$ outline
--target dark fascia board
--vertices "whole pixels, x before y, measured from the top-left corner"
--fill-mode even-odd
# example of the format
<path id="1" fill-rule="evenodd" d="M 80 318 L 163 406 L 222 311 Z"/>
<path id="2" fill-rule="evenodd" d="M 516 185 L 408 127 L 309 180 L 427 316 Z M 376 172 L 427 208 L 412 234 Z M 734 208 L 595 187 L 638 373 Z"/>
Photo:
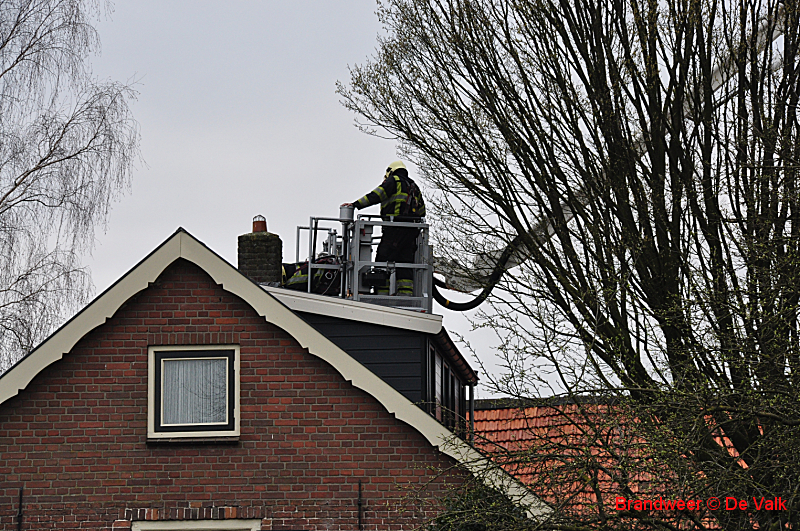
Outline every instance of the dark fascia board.
<path id="1" fill-rule="evenodd" d="M 475 385 L 478 381 L 478 377 L 476 372 L 471 367 L 455 345 L 444 327 L 436 334 L 431 336 L 440 351 L 444 353 L 449 362 L 461 379 L 470 385 Z"/>
<path id="2" fill-rule="evenodd" d="M 522 398 L 506 397 L 482 399 L 475 399 L 474 404 L 474 410 L 513 409 L 517 409 L 535 407 L 552 407 L 577 404 L 600 405 L 613 405 L 619 402 L 618 398 L 608 396 L 586 395 L 579 395 L 575 396 L 558 396 L 542 398 Z"/>

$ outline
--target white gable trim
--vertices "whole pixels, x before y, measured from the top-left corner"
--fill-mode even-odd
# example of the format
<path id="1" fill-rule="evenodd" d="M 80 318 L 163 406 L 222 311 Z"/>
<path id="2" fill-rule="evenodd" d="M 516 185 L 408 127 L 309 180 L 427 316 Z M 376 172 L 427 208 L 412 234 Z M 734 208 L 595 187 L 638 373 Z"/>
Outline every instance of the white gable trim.
<path id="1" fill-rule="evenodd" d="M 72 350 L 80 339 L 110 318 L 127 300 L 146 288 L 171 264 L 179 258 L 186 259 L 202 269 L 227 291 L 241 298 L 269 322 L 283 329 L 312 354 L 327 362 L 355 387 L 364 391 L 379 401 L 388 412 L 415 429 L 435 447 L 464 465 L 477 475 L 483 477 L 488 485 L 505 490 L 510 496 L 523 502 L 530 508 L 532 514 L 545 514 L 550 509 L 514 479 L 448 430 L 437 421 L 322 335 L 269 293 L 243 275 L 236 269 L 184 230 L 178 231 L 23 359 L 0 377 L 0 405 L 26 387 L 37 374 Z"/>

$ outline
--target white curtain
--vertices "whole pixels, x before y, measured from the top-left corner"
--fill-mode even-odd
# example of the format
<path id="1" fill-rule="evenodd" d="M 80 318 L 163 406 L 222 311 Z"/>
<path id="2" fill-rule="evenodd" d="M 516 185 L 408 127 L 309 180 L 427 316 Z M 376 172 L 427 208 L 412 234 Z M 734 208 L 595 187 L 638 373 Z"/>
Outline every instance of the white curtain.
<path id="1" fill-rule="evenodd" d="M 202 424 L 227 422 L 227 359 L 165 359 L 162 366 L 163 390 L 162 395 L 163 409 L 162 424 Z"/>

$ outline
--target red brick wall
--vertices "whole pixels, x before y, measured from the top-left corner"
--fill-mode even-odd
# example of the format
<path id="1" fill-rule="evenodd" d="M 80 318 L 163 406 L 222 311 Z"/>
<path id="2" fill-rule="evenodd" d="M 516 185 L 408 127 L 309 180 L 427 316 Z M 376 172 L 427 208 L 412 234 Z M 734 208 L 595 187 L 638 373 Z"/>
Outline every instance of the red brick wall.
<path id="1" fill-rule="evenodd" d="M 421 524 L 421 509 L 433 505 L 445 482 L 438 478 L 425 492 L 424 499 L 411 502 L 405 489 L 420 488 L 435 476 L 433 469 L 451 467 L 454 462 L 431 447 L 414 429 L 392 417 L 375 399 L 346 382 L 331 366 L 306 352 L 286 332 L 264 321 L 242 300 L 222 290 L 199 268 L 181 259 L 165 271 L 151 287 L 132 298 L 112 318 L 82 339 L 71 353 L 39 374 L 23 392 L 0 406 L 0 530 L 15 530 L 19 488 L 24 485 L 24 529 L 124 529 L 135 519 L 263 518 L 263 529 L 357 529 L 358 480 L 362 481 L 365 529 L 408 529 Z M 240 344 L 241 354 L 241 436 L 237 445 L 149 445 L 146 441 L 147 401 L 147 346 L 175 344 Z"/>

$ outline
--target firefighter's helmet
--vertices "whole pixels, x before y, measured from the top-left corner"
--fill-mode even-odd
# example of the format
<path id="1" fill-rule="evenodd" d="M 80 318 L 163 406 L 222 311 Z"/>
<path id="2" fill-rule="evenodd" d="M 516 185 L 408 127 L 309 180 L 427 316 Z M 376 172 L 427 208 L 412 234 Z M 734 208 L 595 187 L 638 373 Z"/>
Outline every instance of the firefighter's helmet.
<path id="1" fill-rule="evenodd" d="M 402 168 L 403 169 L 407 169 L 405 165 L 402 161 L 398 160 L 389 164 L 386 171 L 385 177 L 387 177 L 387 178 L 398 169 Z"/>

